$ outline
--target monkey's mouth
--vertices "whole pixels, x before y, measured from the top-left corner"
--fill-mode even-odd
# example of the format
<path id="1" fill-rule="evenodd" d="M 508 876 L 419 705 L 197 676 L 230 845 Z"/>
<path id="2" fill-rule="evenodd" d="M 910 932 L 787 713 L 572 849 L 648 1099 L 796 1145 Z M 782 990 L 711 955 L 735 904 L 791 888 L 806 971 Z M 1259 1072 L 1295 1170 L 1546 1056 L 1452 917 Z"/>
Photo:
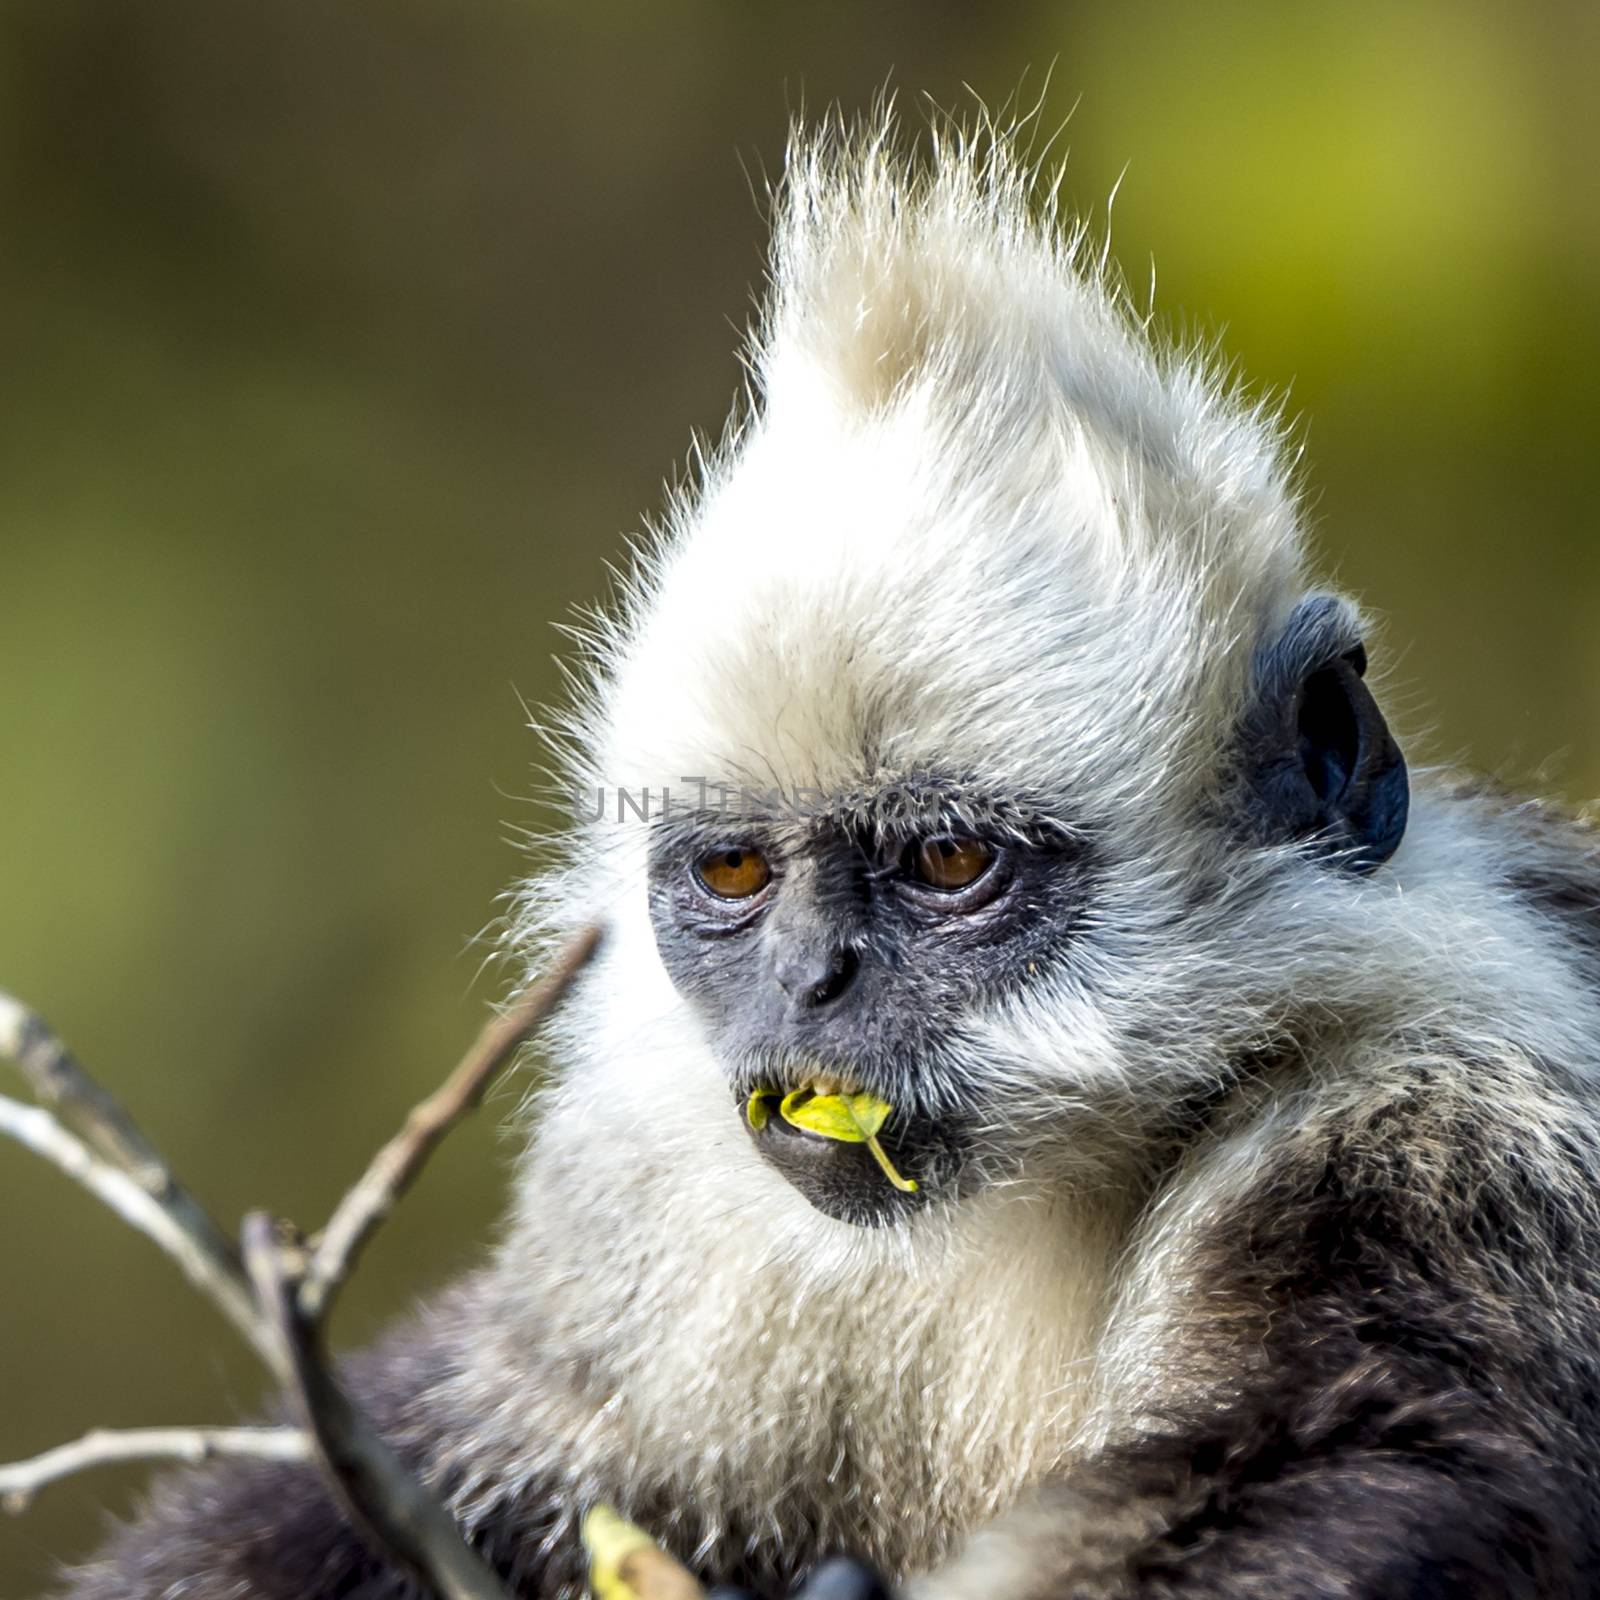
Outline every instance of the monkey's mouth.
<path id="1" fill-rule="evenodd" d="M 916 1119 L 898 1114 L 892 1104 L 828 1075 L 815 1074 L 788 1091 L 760 1085 L 743 1101 L 744 1122 L 759 1151 L 813 1207 L 831 1217 L 865 1227 L 884 1226 L 924 1202 L 926 1184 L 915 1175 L 926 1153 L 927 1140 L 918 1137 Z"/>

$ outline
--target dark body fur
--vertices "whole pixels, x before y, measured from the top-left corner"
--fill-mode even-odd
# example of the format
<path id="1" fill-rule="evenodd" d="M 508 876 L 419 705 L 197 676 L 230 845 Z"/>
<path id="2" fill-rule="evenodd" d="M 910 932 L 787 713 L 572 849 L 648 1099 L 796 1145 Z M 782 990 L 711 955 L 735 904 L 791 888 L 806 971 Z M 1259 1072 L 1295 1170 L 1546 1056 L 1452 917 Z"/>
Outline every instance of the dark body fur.
<path id="1" fill-rule="evenodd" d="M 1338 1043 L 1307 1034 L 1297 1055 L 1260 1068 L 1196 1126 L 1148 1205 L 1153 1216 L 1202 1194 L 1174 1268 L 1186 1285 L 1148 1356 L 1162 1370 L 1148 1414 L 1126 1415 L 1103 1447 L 1042 1486 L 988 1537 L 1026 1553 L 1021 1568 L 1043 1581 L 997 1590 L 1084 1600 L 1260 1600 L 1561 1599 L 1600 1593 L 1600 1139 L 1592 1085 L 1562 1063 L 1531 1061 L 1517 1079 L 1499 1054 L 1479 1059 L 1444 1035 L 1393 1036 L 1390 1060 L 1337 1072 Z M 150 1510 L 59 1590 L 71 1600 L 409 1600 L 417 1591 L 364 1549 L 307 1469 L 225 1463 L 170 1479 Z M 519 1596 L 549 1596 L 582 1582 L 575 1519 L 597 1494 L 616 1501 L 692 1559 L 705 1519 L 641 1481 L 605 1481 L 588 1468 L 526 1476 L 517 1460 L 473 1454 L 478 1418 L 441 1407 L 452 1365 L 494 1311 L 491 1284 L 457 1289 L 416 1324 L 348 1368 L 352 1389 L 406 1456 L 447 1493 L 470 1472 L 478 1483 L 473 1535 Z M 1572 962 L 1594 961 L 1589 922 L 1599 912 L 1588 831 L 1541 811 L 1499 806 L 1510 879 L 1535 909 L 1573 922 Z M 764 1541 L 760 1506 L 724 1508 L 726 1548 L 754 1550 L 704 1575 L 773 1592 L 832 1551 Z M 564 1389 L 573 1406 L 588 1403 L 594 1376 L 552 1357 L 505 1381 Z M 792 1496 L 848 1500 L 851 1484 L 794 1483 Z M 930 1593 L 987 1593 L 968 1579 Z"/>
<path id="2" fill-rule="evenodd" d="M 1266 1171 L 1250 1194 L 1218 1215 L 1212 1242 L 1215 1321 L 1203 1337 L 1222 1373 L 1248 1355 L 1250 1377 L 1210 1394 L 1194 1416 L 1173 1418 L 1073 1476 L 1086 1524 L 1119 1530 L 1106 1549 L 1066 1561 L 1073 1595 L 1560 1596 L 1589 1594 L 1600 1579 L 1600 1484 L 1591 1447 L 1600 1399 L 1595 1351 L 1597 1218 L 1592 1203 L 1573 1204 L 1570 1178 L 1592 1189 L 1600 1153 L 1591 1140 L 1568 1149 L 1571 1171 L 1551 1177 L 1547 1151 L 1508 1146 L 1506 1129 L 1459 1101 L 1458 1091 L 1418 1074 L 1352 1125 L 1327 1129 Z"/>

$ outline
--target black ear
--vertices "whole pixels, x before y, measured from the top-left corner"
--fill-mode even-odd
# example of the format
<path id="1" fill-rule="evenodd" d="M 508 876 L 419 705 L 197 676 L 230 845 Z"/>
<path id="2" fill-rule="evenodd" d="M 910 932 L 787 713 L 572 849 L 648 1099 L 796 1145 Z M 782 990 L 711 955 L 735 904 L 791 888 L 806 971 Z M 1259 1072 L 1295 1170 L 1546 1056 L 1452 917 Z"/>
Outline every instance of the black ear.
<path id="1" fill-rule="evenodd" d="M 1275 642 L 1260 653 L 1256 663 L 1255 701 L 1246 725 L 1246 760 L 1253 792 L 1255 832 L 1270 839 L 1306 840 L 1347 870 L 1369 873 L 1392 855 L 1403 837 L 1410 804 L 1406 764 L 1364 679 L 1367 662 L 1351 608 L 1334 598 L 1314 595 L 1298 607 Z"/>

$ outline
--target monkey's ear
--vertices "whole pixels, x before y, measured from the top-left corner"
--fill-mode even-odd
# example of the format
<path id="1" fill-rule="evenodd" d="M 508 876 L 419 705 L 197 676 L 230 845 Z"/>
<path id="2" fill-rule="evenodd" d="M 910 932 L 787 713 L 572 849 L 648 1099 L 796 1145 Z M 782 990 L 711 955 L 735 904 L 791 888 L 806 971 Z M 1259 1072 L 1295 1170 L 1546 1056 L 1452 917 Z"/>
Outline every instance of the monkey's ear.
<path id="1" fill-rule="evenodd" d="M 1302 601 L 1277 639 L 1257 657 L 1255 702 L 1247 720 L 1246 741 L 1258 832 L 1271 839 L 1306 840 L 1342 868 L 1369 873 L 1391 857 L 1403 837 L 1410 805 L 1406 763 L 1364 679 L 1367 663 L 1354 612 L 1346 603 L 1324 595 Z"/>

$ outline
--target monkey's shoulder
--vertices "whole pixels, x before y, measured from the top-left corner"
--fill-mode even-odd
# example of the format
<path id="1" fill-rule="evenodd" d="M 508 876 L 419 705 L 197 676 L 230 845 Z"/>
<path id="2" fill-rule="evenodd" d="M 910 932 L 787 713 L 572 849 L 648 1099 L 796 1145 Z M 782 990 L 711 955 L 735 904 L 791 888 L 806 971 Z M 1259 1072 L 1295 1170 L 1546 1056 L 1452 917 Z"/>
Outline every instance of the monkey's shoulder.
<path id="1" fill-rule="evenodd" d="M 1494 864 L 1500 881 L 1527 909 L 1548 920 L 1572 945 L 1588 976 L 1600 981 L 1600 826 L 1590 814 L 1548 799 L 1523 796 L 1480 777 L 1453 783 L 1445 792 L 1452 802 L 1475 816 L 1492 840 L 1499 857 Z"/>
<path id="2" fill-rule="evenodd" d="M 1600 1111 L 1578 1075 L 1513 1050 L 1482 1053 L 1437 1038 L 1377 1044 L 1341 1078 L 1333 1061 L 1313 1063 L 1298 1086 L 1264 1091 L 1254 1115 L 1203 1151 L 1166 1205 L 1173 1258 L 1161 1263 L 1160 1279 L 1198 1289 L 1177 1311 L 1184 1337 L 1206 1361 L 1231 1364 L 1250 1351 L 1265 1390 L 1313 1392 L 1385 1359 L 1406 1367 L 1418 1392 L 1476 1390 L 1500 1409 L 1516 1408 L 1532 1430 L 1578 1406 L 1600 1427 Z"/>

